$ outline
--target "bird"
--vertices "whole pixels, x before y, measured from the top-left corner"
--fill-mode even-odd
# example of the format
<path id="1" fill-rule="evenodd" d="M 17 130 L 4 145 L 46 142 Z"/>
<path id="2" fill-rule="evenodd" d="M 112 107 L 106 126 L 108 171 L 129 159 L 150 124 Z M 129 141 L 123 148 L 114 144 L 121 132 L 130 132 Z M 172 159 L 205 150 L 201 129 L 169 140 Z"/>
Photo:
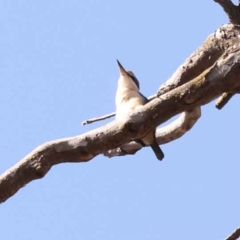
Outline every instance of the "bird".
<path id="1" fill-rule="evenodd" d="M 117 88 L 115 100 L 116 108 L 116 120 L 121 120 L 125 118 L 128 114 L 144 105 L 150 101 L 140 92 L 140 85 L 138 80 L 132 71 L 126 71 L 120 62 L 117 59 L 118 68 L 119 66 L 120 75 Z M 145 136 L 140 139 L 135 141 L 139 143 L 143 146 L 150 146 L 155 154 L 155 155 L 158 160 L 162 160 L 164 158 L 164 154 L 157 142 L 155 134 L 156 132 L 156 128 L 150 132 L 148 132 Z"/>

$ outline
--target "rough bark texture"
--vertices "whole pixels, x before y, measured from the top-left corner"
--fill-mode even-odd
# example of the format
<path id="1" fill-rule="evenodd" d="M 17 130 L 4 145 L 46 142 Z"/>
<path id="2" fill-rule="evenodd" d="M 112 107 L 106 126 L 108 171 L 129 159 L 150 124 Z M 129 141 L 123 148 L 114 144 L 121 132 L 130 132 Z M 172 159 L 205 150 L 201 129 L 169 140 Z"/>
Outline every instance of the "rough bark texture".
<path id="1" fill-rule="evenodd" d="M 157 129 L 156 133 L 156 137 L 158 144 L 165 144 L 179 138 L 192 128 L 196 121 L 200 118 L 201 114 L 200 108 L 195 108 L 194 110 L 182 113 L 180 117 L 168 125 L 164 127 Z M 134 154 L 142 148 L 142 145 L 141 145 L 134 141 L 130 141 L 132 142 L 124 144 L 120 147 L 107 151 L 104 155 L 110 157 L 119 156 L 123 156 L 129 154 Z"/>
<path id="2" fill-rule="evenodd" d="M 16 193 L 21 188 L 31 181 L 43 177 L 50 169 L 54 165 L 65 162 L 85 162 L 90 160 L 94 157 L 98 155 L 120 146 L 129 141 L 140 138 L 148 132 L 160 124 L 166 121 L 177 114 L 185 111 L 189 111 L 195 108 L 208 103 L 224 92 L 228 92 L 234 89 L 240 85 L 240 51 L 238 47 L 227 54 L 224 54 L 214 65 L 192 80 L 154 99 L 143 107 L 140 111 L 134 112 L 123 122 L 114 121 L 104 126 L 79 136 L 62 139 L 46 143 L 40 146 L 11 168 L 1 175 L 0 180 L 0 202 L 3 202 Z"/>
<path id="3" fill-rule="evenodd" d="M 141 147 L 132 141 L 140 138 L 148 132 L 177 114 L 181 113 L 180 117 L 168 126 L 161 128 L 157 131 L 158 142 L 161 144 L 171 141 L 181 136 L 194 125 L 201 115 L 201 106 L 208 103 L 222 95 L 222 98 L 229 100 L 231 96 L 240 92 L 240 46 L 239 7 L 234 5 L 230 0 L 214 0 L 222 6 L 227 13 L 231 23 L 222 26 L 209 36 L 203 44 L 182 64 L 168 81 L 160 87 L 154 99 L 137 112 L 133 112 L 124 122 L 120 122 L 114 121 L 106 125 L 94 130 L 78 136 L 52 141 L 44 144 L 35 149 L 24 158 L 0 176 L 0 204 L 12 196 L 20 189 L 33 180 L 42 178 L 56 164 L 67 162 L 86 162 L 92 159 L 99 154 L 103 154 L 109 157 L 123 155 L 127 153 L 132 154 L 139 150 Z"/>
<path id="4" fill-rule="evenodd" d="M 199 48 L 193 53 L 185 61 L 175 72 L 160 88 L 155 96 L 149 97 L 152 99 L 180 86 L 189 81 L 213 66 L 213 65 L 225 52 L 232 51 L 239 45 L 239 28 L 231 24 L 227 24 L 222 26 L 209 36 Z M 201 115 L 201 110 L 199 105 L 198 107 L 182 113 L 178 119 L 169 125 L 163 128 L 159 128 L 156 135 L 159 144 L 164 144 L 177 139 L 182 136 L 193 127 Z M 122 156 L 128 154 L 134 154 L 143 147 L 136 143 L 132 142 L 123 145 L 119 148 L 108 151 L 105 155 L 109 157 L 116 156 Z M 223 92 L 216 104 L 217 109 L 221 109 L 230 99 L 239 89 L 235 88 L 233 92 Z M 114 112 L 113 114 L 110 116 L 114 116 Z"/>

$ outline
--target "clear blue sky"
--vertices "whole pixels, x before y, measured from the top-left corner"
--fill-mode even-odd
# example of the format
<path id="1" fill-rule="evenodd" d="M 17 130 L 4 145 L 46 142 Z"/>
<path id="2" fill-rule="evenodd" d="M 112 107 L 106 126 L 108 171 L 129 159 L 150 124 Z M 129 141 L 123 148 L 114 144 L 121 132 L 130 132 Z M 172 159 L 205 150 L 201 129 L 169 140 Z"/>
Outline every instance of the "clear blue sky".
<path id="1" fill-rule="evenodd" d="M 148 96 L 156 92 L 158 88 L 189 55 L 193 51 L 202 43 L 207 36 L 223 23 L 227 23 L 227 19 L 221 8 L 213 0 L 203 1 L 136 1 L 66 0 L 38 1 L 17 0 L 0 2 L 0 65 L 1 151 L 0 172 L 4 171 L 16 163 L 37 146 L 47 141 L 80 134 L 106 123 L 107 121 L 82 127 L 80 123 L 88 118 L 98 116 L 114 111 L 114 98 L 119 74 L 116 62 L 117 57 L 127 69 L 133 70 L 141 81 L 142 92 Z M 0 207 L 1 238 L 9 240 L 19 239 L 30 240 L 54 239 L 89 240 L 173 240 L 178 239 L 183 240 L 222 239 L 240 225 L 239 216 L 240 212 L 239 173 L 240 164 L 239 137 L 239 98 L 235 97 L 222 111 L 217 111 L 212 103 L 202 108 L 202 117 L 192 130 L 179 140 L 162 146 L 166 156 L 163 162 L 156 160 L 150 149 L 145 149 L 132 156 L 110 159 L 100 156 L 87 163 L 71 164 L 63 164 L 53 167 L 44 179 L 32 182 L 22 189 Z"/>

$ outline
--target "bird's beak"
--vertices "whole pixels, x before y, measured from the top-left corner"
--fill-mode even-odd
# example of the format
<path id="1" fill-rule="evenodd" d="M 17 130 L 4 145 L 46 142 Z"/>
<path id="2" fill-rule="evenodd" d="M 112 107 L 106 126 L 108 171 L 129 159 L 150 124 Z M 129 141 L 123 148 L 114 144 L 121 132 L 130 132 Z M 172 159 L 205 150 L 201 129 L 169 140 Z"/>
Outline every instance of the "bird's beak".
<path id="1" fill-rule="evenodd" d="M 117 59 L 117 61 L 119 67 L 120 73 L 121 75 L 125 75 L 128 73 L 126 71 L 119 61 Z"/>

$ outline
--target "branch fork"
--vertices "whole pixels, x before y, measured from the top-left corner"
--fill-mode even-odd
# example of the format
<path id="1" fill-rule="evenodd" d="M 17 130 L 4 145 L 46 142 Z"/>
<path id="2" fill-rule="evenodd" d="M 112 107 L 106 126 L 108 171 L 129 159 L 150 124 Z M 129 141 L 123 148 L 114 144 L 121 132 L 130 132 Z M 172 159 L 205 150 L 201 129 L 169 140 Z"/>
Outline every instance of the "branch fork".
<path id="1" fill-rule="evenodd" d="M 239 18 L 239 6 L 235 6 L 231 1 L 227 0 L 214 0 L 221 5 L 229 17 L 230 23 L 222 26 L 214 33 L 210 35 L 200 47 L 193 53 L 189 57 L 159 89 L 155 95 L 150 98 L 153 99 L 138 112 L 133 112 L 125 122 L 121 123 L 114 121 L 106 125 L 86 133 L 78 136 L 55 140 L 44 144 L 38 147 L 0 176 L 0 203 L 5 201 L 15 194 L 20 189 L 33 180 L 43 178 L 54 165 L 66 162 L 86 162 L 101 154 L 110 157 L 136 153 L 142 147 L 133 141 L 140 138 L 151 129 L 154 128 L 168 120 L 175 115 L 180 114 L 178 118 L 167 126 L 157 129 L 156 136 L 159 144 L 167 143 L 176 139 L 184 135 L 197 121 L 201 115 L 201 106 L 208 103 L 222 95 L 228 100 L 235 94 L 240 93 L 240 49 Z M 86 125 L 87 124 L 114 116 L 115 112 L 102 117 L 85 121 Z M 136 129 L 139 131 L 130 131 L 130 129 Z"/>

